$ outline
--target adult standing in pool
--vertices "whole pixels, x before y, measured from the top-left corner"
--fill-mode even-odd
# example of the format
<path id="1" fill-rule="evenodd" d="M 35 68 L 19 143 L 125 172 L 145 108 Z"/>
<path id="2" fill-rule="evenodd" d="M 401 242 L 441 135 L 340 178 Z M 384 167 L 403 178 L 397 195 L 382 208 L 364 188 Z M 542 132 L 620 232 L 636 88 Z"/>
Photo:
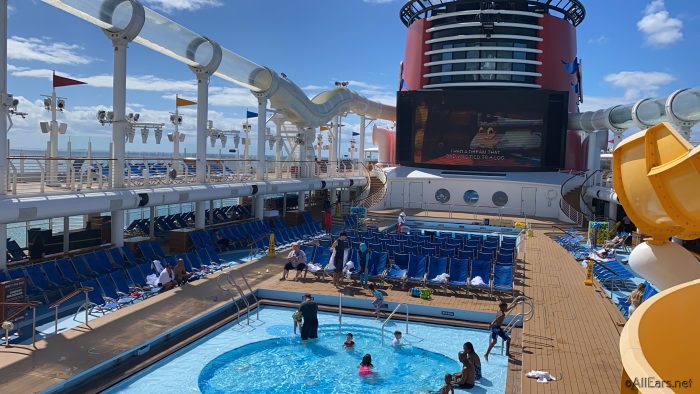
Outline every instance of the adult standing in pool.
<path id="1" fill-rule="evenodd" d="M 304 341 L 308 339 L 315 339 L 319 336 L 317 335 L 318 327 L 318 320 L 317 316 L 318 312 L 318 305 L 313 300 L 311 294 L 304 294 L 304 300 L 298 309 L 302 313 L 303 323 L 301 329 L 301 339 Z"/>

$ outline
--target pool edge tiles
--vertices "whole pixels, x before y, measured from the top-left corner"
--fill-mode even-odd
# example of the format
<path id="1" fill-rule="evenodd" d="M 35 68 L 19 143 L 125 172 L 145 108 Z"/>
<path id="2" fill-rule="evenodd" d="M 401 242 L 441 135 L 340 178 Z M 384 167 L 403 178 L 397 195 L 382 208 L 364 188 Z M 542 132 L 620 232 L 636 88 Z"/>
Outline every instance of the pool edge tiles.
<path id="1" fill-rule="evenodd" d="M 260 310 L 260 321 L 251 321 L 251 326 L 237 324 L 233 321 L 126 379 L 104 392 L 107 393 L 134 393 L 147 391 L 154 394 L 174 392 L 173 387 L 177 387 L 177 392 L 199 392 L 199 374 L 211 361 L 224 354 L 248 345 L 271 339 L 280 338 L 301 344 L 300 338 L 291 336 L 292 326 L 291 309 L 273 306 L 263 306 Z M 457 354 L 465 341 L 473 342 L 478 352 L 483 352 L 488 342 L 489 334 L 487 330 L 468 329 L 451 326 L 411 322 L 406 340 L 420 349 L 442 355 L 457 363 Z M 508 359 L 495 353 L 488 363 L 482 360 L 486 386 L 477 385 L 477 391 L 472 390 L 468 392 L 505 393 L 508 371 Z M 381 321 L 368 318 L 347 315 L 343 317 L 343 326 L 360 325 L 376 331 L 376 337 L 380 335 Z M 320 312 L 318 317 L 322 329 L 327 333 L 338 328 L 338 314 Z M 395 330 L 405 331 L 404 322 L 392 322 L 387 325 L 386 347 L 390 347 L 389 334 Z M 454 373 L 458 371 L 441 371 L 436 381 L 440 382 L 446 372 Z M 335 340 L 341 348 L 344 337 L 338 335 Z M 177 376 L 174 382 L 169 382 L 173 376 Z M 326 337 L 322 336 L 318 341 L 323 341 Z"/>

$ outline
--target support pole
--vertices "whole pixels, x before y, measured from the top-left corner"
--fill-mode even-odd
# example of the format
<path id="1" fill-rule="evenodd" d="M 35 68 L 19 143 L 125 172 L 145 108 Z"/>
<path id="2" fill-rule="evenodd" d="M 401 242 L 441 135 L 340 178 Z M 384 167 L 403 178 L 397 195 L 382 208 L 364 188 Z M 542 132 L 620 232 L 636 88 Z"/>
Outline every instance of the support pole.
<path id="1" fill-rule="evenodd" d="M 8 97 L 7 86 L 7 14 L 8 0 L 0 0 L 0 23 L 2 23 L 2 27 L 0 27 L 0 64 L 0 100 L 3 100 L 0 104 L 0 196 L 6 195 L 8 183 L 7 179 L 9 167 L 8 162 L 8 144 L 7 140 L 8 132 L 8 116 L 9 108 L 5 105 Z M 7 233 L 7 223 L 0 223 L 0 271 L 7 271 L 7 247 L 6 243 Z"/>
<path id="2" fill-rule="evenodd" d="M 366 116 L 361 114 L 360 119 L 360 129 L 359 152 L 359 161 L 362 165 L 366 164 L 365 141 L 366 127 Z"/>
<path id="3" fill-rule="evenodd" d="M 70 248 L 70 220 L 69 216 L 64 216 L 63 219 L 63 225 L 64 229 L 63 236 L 63 252 L 65 253 L 69 252 Z"/>
<path id="4" fill-rule="evenodd" d="M 339 117 L 336 117 L 331 128 L 330 132 L 331 136 L 329 146 L 329 154 L 328 175 L 332 177 L 336 175 L 337 161 L 337 147 L 339 131 L 339 123 L 338 121 Z"/>
<path id="5" fill-rule="evenodd" d="M 256 157 L 258 162 L 256 169 L 256 178 L 259 182 L 265 180 L 266 167 L 265 150 L 266 121 L 267 113 L 266 114 L 267 100 L 264 96 L 258 95 L 258 124 L 257 147 L 257 153 Z M 264 211 L 264 195 L 256 195 L 255 208 L 255 215 L 256 219 L 261 220 L 263 219 Z"/>
<path id="6" fill-rule="evenodd" d="M 49 185 L 58 185 L 58 132 L 59 126 L 57 120 L 57 99 L 58 101 L 55 86 L 52 91 L 51 102 L 51 111 L 52 119 L 50 124 L 49 143 L 49 150 L 48 154 L 49 158 Z"/>
<path id="7" fill-rule="evenodd" d="M 156 238 L 155 237 L 155 226 L 156 208 L 155 206 L 151 206 L 150 208 L 149 206 L 149 237 L 152 239 Z"/>
<path id="8" fill-rule="evenodd" d="M 113 89 L 113 112 L 114 116 L 112 140 L 113 148 L 113 160 L 115 167 L 112 174 L 113 178 L 112 182 L 113 188 L 124 188 L 124 182 L 125 155 L 126 113 L 126 103 L 127 51 L 127 41 L 119 37 L 113 38 L 114 60 Z M 116 210 L 111 212 L 111 238 L 112 244 L 116 247 L 124 246 L 124 219 L 123 210 Z"/>
<path id="9" fill-rule="evenodd" d="M 197 135 L 196 139 L 197 143 L 196 158 L 196 177 L 198 183 L 203 184 L 206 182 L 206 164 L 207 142 L 208 106 L 208 98 L 209 76 L 207 73 L 197 73 L 198 89 L 197 128 Z M 195 229 L 204 229 L 206 224 L 205 211 L 205 201 L 197 201 L 195 204 Z"/>

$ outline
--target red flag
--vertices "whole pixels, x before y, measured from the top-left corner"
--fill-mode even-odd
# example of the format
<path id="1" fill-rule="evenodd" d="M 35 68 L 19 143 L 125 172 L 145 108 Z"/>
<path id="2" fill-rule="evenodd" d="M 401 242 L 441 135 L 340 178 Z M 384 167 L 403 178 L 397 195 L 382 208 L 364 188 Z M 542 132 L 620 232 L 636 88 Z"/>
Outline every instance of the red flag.
<path id="1" fill-rule="evenodd" d="M 86 84 L 86 82 L 84 82 L 64 77 L 58 76 L 54 73 L 53 78 L 53 86 L 54 88 L 59 87 L 77 85 Z"/>

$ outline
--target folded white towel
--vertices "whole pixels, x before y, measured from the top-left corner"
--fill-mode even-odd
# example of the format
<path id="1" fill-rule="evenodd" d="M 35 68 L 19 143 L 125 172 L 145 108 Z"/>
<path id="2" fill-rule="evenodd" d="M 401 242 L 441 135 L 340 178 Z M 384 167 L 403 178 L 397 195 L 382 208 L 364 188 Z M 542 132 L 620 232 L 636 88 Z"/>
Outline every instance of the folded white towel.
<path id="1" fill-rule="evenodd" d="M 473 286 L 478 287 L 482 287 L 487 286 L 487 285 L 480 276 L 475 276 L 475 277 L 471 279 L 470 284 Z"/>
<path id="2" fill-rule="evenodd" d="M 309 271 L 315 273 L 320 271 L 324 269 L 319 265 L 312 263 L 311 263 L 307 265 L 308 272 Z"/>

